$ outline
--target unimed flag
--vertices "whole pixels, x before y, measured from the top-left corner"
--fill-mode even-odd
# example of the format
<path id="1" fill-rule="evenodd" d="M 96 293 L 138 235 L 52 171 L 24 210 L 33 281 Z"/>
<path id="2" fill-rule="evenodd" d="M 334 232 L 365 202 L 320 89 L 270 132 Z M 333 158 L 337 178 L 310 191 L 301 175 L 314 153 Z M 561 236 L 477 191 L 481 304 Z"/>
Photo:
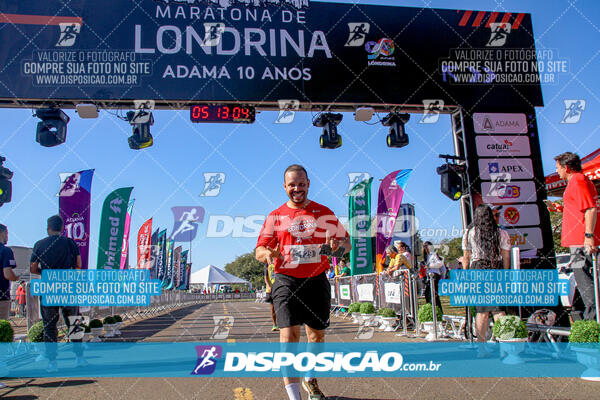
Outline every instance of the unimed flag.
<path id="1" fill-rule="evenodd" d="M 370 178 L 355 185 L 349 193 L 349 233 L 351 237 L 351 242 L 352 248 L 350 252 L 351 272 L 352 275 L 373 273 L 373 263 L 371 233 L 371 220 L 370 216 L 371 202 L 371 185 L 373 178 Z"/>
<path id="2" fill-rule="evenodd" d="M 61 185 L 59 193 L 59 212 L 64 222 L 64 229 L 62 235 L 73 239 L 78 246 L 82 262 L 82 269 L 87 269 L 89 264 L 90 219 L 91 187 L 94 170 L 86 170 L 74 173 L 63 173 L 59 174 Z"/>
<path id="3" fill-rule="evenodd" d="M 381 272 L 383 268 L 384 253 L 386 246 L 388 246 L 393 235 L 393 231 L 396 219 L 398 215 L 407 181 L 412 171 L 411 169 L 403 169 L 388 174 L 383 180 L 380 185 L 378 198 L 377 217 L 376 247 L 377 259 L 377 271 Z"/>
<path id="4" fill-rule="evenodd" d="M 133 187 L 116 189 L 105 198 L 101 216 L 99 242 L 97 269 L 119 269 L 123 241 L 125 222 L 129 200 Z"/>
<path id="5" fill-rule="evenodd" d="M 152 253 L 152 244 L 153 235 L 151 235 L 152 229 L 152 218 L 150 218 L 141 226 L 138 232 L 137 241 L 137 269 L 151 269 Z"/>

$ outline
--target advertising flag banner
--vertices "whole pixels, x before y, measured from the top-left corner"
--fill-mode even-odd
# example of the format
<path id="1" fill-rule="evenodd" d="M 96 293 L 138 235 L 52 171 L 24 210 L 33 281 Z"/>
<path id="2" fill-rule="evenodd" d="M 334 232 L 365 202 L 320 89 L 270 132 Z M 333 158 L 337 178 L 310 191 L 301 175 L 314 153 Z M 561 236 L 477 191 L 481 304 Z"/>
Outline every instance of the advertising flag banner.
<path id="1" fill-rule="evenodd" d="M 122 247 L 122 251 L 120 263 L 120 269 L 126 269 L 128 266 L 128 259 L 129 237 L 131 220 L 131 216 L 132 210 L 135 200 L 136 199 L 132 199 L 129 203 L 127 208 L 127 212 L 125 221 L 123 242 Z"/>
<path id="2" fill-rule="evenodd" d="M 191 274 L 192 263 L 188 263 L 186 269 L 186 275 L 185 290 L 189 290 L 190 286 L 190 282 Z"/>
<path id="3" fill-rule="evenodd" d="M 101 216 L 98 254 L 97 269 L 119 269 L 119 264 L 121 257 L 122 246 L 125 229 L 125 223 L 127 211 L 127 207 L 133 187 L 127 187 L 115 190 L 106 197 L 103 207 Z"/>
<path id="4" fill-rule="evenodd" d="M 91 187 L 94 169 L 71 173 L 64 173 L 60 174 L 61 186 L 59 193 L 59 213 L 64 222 L 64 229 L 62 235 L 73 239 L 78 246 L 82 262 L 82 269 L 87 269 L 89 264 L 90 221 Z"/>
<path id="5" fill-rule="evenodd" d="M 186 283 L 187 269 L 187 261 L 189 250 L 186 250 L 181 253 L 180 271 L 179 276 L 179 284 L 177 285 L 177 289 L 181 290 L 185 290 Z"/>
<path id="6" fill-rule="evenodd" d="M 180 275 L 181 259 L 182 247 L 178 245 L 173 251 L 173 270 L 171 282 L 169 288 L 173 289 L 177 289 L 180 284 Z"/>
<path id="7" fill-rule="evenodd" d="M 153 232 L 151 237 L 150 266 L 150 275 L 151 279 L 157 279 L 158 273 L 157 269 L 158 265 L 159 240 L 158 239 L 159 228 L 157 228 L 154 233 Z"/>
<path id="8" fill-rule="evenodd" d="M 152 231 L 152 218 L 150 218 L 141 226 L 138 232 L 137 241 L 137 269 L 151 269 L 152 265 L 152 245 L 155 243 L 152 243 L 153 238 Z"/>
<path id="9" fill-rule="evenodd" d="M 351 237 L 351 242 L 352 248 L 350 252 L 351 275 L 373 273 L 373 260 L 371 238 L 371 220 L 370 216 L 371 202 L 371 185 L 373 178 L 370 178 L 355 185 L 349 193 L 349 233 Z"/>
<path id="10" fill-rule="evenodd" d="M 166 237 L 166 229 L 158 232 L 158 245 L 156 267 L 157 275 L 157 279 L 163 281 L 166 273 L 166 255 L 167 251 L 166 246 L 167 246 Z"/>
<path id="11" fill-rule="evenodd" d="M 168 240 L 165 238 L 166 244 L 167 242 L 165 257 L 165 264 L 166 268 L 165 270 L 165 274 L 162 287 L 166 289 L 170 289 L 172 285 L 173 265 L 173 258 L 174 240 Z"/>
<path id="12" fill-rule="evenodd" d="M 393 230 L 400 208 L 405 188 L 409 177 L 412 171 L 411 169 L 404 169 L 395 171 L 387 175 L 381 183 L 378 196 L 377 219 L 376 244 L 377 264 L 377 272 L 382 272 L 384 256 L 386 246 L 388 246 L 393 235 Z"/>

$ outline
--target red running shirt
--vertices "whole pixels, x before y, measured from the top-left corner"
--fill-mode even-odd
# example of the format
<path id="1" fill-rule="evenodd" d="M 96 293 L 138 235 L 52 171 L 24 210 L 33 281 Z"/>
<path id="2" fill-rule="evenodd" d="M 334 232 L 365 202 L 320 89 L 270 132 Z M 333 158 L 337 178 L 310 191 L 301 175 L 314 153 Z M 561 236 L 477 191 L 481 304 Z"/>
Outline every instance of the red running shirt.
<path id="1" fill-rule="evenodd" d="M 586 209 L 597 207 L 598 195 L 596 189 L 589 179 L 582 173 L 575 173 L 570 179 L 563 195 L 563 215 L 561 239 L 561 245 L 564 247 L 574 246 L 583 247 L 585 236 L 585 224 L 584 213 Z M 600 218 L 597 217 L 594 232 L 594 245 L 600 244 Z"/>
<path id="2" fill-rule="evenodd" d="M 328 231 L 331 238 L 341 240 L 348 237 L 348 233 L 330 209 L 311 200 L 304 208 L 296 209 L 291 208 L 284 204 L 269 214 L 261 230 L 256 247 L 264 246 L 274 249 L 279 243 L 279 248 L 284 260 L 276 259 L 274 272 L 283 274 L 298 278 L 304 278 L 316 276 L 329 269 L 328 257 L 319 255 L 320 245 L 326 242 L 326 231 Z"/>

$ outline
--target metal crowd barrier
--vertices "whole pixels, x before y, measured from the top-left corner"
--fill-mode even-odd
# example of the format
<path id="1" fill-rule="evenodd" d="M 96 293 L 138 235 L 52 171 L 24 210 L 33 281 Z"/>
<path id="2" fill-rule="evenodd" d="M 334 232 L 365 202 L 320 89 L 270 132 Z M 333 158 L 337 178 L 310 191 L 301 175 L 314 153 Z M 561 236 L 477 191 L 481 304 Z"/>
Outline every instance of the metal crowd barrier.
<path id="1" fill-rule="evenodd" d="M 252 299 L 256 297 L 257 293 L 213 293 L 209 294 L 197 293 L 190 293 L 179 291 L 167 291 L 158 296 L 151 296 L 150 306 L 108 306 L 80 307 L 80 314 L 87 316 L 91 319 L 102 319 L 107 316 L 120 315 L 124 321 L 143 319 L 150 317 L 179 308 L 212 301 L 222 300 L 245 299 Z M 36 323 L 42 320 L 40 312 L 40 296 L 32 296 L 30 292 L 29 283 L 26 283 L 26 304 L 27 330 Z M 59 320 L 59 331 L 65 327 L 61 317 Z"/>
<path id="2" fill-rule="evenodd" d="M 337 315 L 341 308 L 346 308 L 353 302 L 372 302 L 376 308 L 390 308 L 394 310 L 401 321 L 395 329 L 402 328 L 405 334 L 409 326 L 413 327 L 418 333 L 419 327 L 417 315 L 418 306 L 417 299 L 417 276 L 409 270 L 398 270 L 398 273 L 391 276 L 383 273 L 379 274 L 374 273 L 361 275 L 338 277 L 329 279 L 331 287 L 331 299 L 332 311 Z"/>

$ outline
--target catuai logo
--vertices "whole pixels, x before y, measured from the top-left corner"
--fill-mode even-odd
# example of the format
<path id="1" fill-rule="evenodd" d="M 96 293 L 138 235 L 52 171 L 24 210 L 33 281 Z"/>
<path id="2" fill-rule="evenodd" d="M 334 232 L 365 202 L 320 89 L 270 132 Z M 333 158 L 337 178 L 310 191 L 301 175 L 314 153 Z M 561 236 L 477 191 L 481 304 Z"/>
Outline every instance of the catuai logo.
<path id="1" fill-rule="evenodd" d="M 198 358 L 195 369 L 191 373 L 191 375 L 208 375 L 213 374 L 216 368 L 217 360 L 222 357 L 222 347 L 216 345 L 212 346 L 195 346 L 197 352 Z"/>
<path id="2" fill-rule="evenodd" d="M 508 207 L 504 212 L 504 219 L 510 224 L 515 224 L 519 221 L 520 217 L 520 215 L 517 209 L 513 207 Z"/>

